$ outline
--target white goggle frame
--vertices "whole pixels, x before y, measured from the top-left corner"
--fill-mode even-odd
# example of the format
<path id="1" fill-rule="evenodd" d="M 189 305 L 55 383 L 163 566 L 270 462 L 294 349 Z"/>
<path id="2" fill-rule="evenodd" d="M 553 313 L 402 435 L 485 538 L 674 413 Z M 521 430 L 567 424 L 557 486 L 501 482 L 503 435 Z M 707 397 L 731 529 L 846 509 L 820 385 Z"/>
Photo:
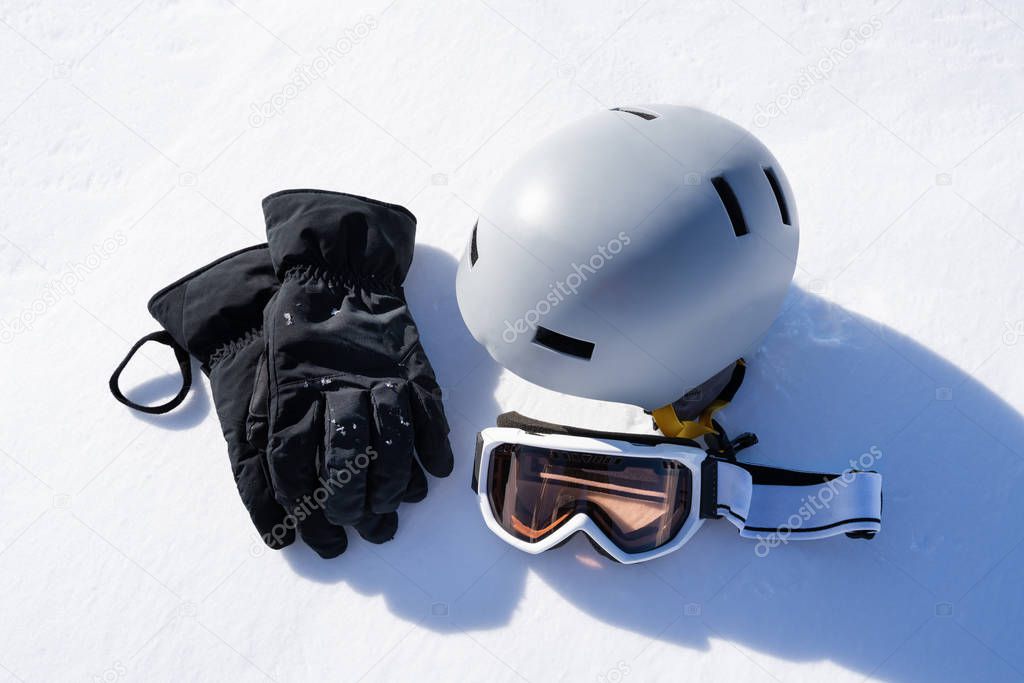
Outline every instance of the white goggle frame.
<path id="1" fill-rule="evenodd" d="M 880 529 L 881 503 L 881 474 L 850 470 L 838 475 L 826 475 L 729 461 L 710 456 L 701 448 L 672 443 L 650 445 L 612 438 L 529 432 L 518 428 L 494 427 L 480 431 L 477 462 L 474 467 L 474 484 L 481 513 L 488 527 L 510 545 L 530 554 L 539 554 L 559 545 L 581 530 L 610 557 L 618 562 L 628 564 L 650 560 L 675 551 L 689 541 L 707 518 L 724 517 L 737 527 L 743 537 L 784 543 L 790 540 L 810 540 L 845 534 L 869 539 Z M 634 554 L 623 551 L 584 512 L 576 514 L 546 537 L 536 542 L 527 542 L 506 531 L 494 516 L 488 494 L 491 455 L 495 448 L 505 443 L 572 452 L 627 458 L 660 459 L 676 461 L 689 469 L 692 481 L 689 511 L 684 524 L 670 541 L 649 551 Z"/>

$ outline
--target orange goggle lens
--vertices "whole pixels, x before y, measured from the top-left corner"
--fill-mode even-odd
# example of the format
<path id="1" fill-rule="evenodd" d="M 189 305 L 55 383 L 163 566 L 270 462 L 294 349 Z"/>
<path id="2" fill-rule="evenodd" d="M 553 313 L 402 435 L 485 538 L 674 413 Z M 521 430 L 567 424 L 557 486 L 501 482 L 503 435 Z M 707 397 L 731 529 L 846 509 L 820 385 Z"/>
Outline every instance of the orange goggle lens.
<path id="1" fill-rule="evenodd" d="M 494 517 L 508 533 L 526 542 L 539 542 L 559 529 L 577 513 L 586 514 L 623 552 L 642 553 L 670 542 L 686 521 L 691 504 L 692 478 L 687 466 L 672 460 L 614 456 L 547 449 L 503 442 L 491 452 L 487 491 Z"/>

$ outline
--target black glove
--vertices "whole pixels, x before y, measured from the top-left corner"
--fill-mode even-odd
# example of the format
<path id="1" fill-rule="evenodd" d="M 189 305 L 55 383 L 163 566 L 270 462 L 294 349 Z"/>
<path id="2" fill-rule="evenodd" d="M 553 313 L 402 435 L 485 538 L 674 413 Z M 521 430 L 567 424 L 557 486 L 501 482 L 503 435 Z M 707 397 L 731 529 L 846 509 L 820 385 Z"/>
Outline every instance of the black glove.
<path id="1" fill-rule="evenodd" d="M 278 500 L 285 505 L 314 489 L 324 492 L 326 518 L 334 524 L 350 524 L 369 510 L 380 515 L 395 511 L 409 487 L 425 492 L 426 480 L 413 454 L 432 476 L 445 477 L 452 471 L 453 460 L 439 388 L 405 300 L 402 285 L 414 254 L 415 217 L 403 207 L 345 194 L 310 190 L 294 190 L 274 194 L 263 200 L 270 254 L 282 287 L 266 307 L 264 325 L 267 349 L 269 428 L 268 461 Z"/>
<path id="2" fill-rule="evenodd" d="M 149 300 L 148 309 L 166 331 L 146 336 L 131 351 L 112 376 L 109 385 L 116 398 L 130 407 L 150 413 L 166 412 L 182 402 L 192 381 L 186 352 L 197 358 L 210 380 L 216 410 L 228 448 L 229 457 L 239 494 L 264 542 L 275 550 L 293 543 L 296 525 L 305 541 L 322 557 L 333 557 L 343 552 L 347 546 L 344 530 L 327 523 L 322 510 L 312 505 L 286 510 L 276 500 L 270 484 L 264 450 L 249 441 L 260 426 L 250 416 L 254 382 L 263 352 L 263 308 L 280 286 L 271 265 L 266 244 L 232 253 L 190 274 L 159 291 Z M 162 406 L 140 406 L 124 397 L 117 384 L 121 371 L 141 345 L 151 339 L 174 347 L 184 378 L 182 389 L 174 399 Z M 356 528 L 369 540 L 381 542 L 392 537 L 397 524 L 397 514 L 368 518 Z"/>

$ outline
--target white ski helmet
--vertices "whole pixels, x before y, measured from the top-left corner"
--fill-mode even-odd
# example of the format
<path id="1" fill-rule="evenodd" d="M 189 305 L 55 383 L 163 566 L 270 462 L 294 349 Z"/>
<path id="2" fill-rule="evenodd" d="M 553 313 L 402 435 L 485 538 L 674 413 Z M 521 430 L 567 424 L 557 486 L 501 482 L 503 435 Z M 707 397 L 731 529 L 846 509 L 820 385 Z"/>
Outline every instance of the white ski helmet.
<path id="1" fill-rule="evenodd" d="M 457 273 L 457 299 L 468 329 L 499 363 L 521 377 L 545 387 L 578 396 L 637 405 L 650 410 L 665 406 L 724 370 L 757 345 L 777 315 L 793 276 L 798 247 L 798 224 L 791 188 L 777 160 L 759 140 L 738 125 L 703 110 L 669 105 L 615 108 L 585 118 L 544 139 L 506 172 L 484 205 Z"/>

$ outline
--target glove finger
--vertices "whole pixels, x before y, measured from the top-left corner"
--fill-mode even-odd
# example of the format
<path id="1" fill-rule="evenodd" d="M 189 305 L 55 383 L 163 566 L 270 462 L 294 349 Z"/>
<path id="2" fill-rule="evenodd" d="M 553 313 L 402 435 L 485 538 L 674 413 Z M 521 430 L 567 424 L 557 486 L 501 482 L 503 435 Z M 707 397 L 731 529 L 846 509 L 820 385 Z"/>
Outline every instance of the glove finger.
<path id="1" fill-rule="evenodd" d="M 271 491 L 263 462 L 263 454 L 247 444 L 232 458 L 232 467 L 240 497 L 248 511 L 255 527 L 266 545 L 275 550 L 285 547 L 294 542 L 295 530 L 286 525 L 286 511 L 278 502 Z"/>
<path id="2" fill-rule="evenodd" d="M 272 549 L 279 549 L 294 542 L 295 532 L 284 524 L 286 512 L 275 499 L 265 464 L 265 453 L 247 440 L 245 425 L 249 392 L 253 384 L 252 371 L 260 351 L 258 345 L 241 350 L 236 356 L 226 359 L 211 371 L 211 389 L 227 445 L 230 464 L 240 497 L 263 541 Z"/>
<path id="3" fill-rule="evenodd" d="M 319 486 L 316 458 L 322 449 L 322 400 L 310 400 L 310 390 L 298 384 L 279 391 L 268 443 L 267 458 L 272 484 L 278 500 L 286 509 L 291 509 L 299 499 L 310 494 Z"/>
<path id="4" fill-rule="evenodd" d="M 428 490 L 428 483 L 423 469 L 414 458 L 411 463 L 411 469 L 410 478 L 402 501 L 413 503 L 419 502 L 426 497 Z"/>
<path id="5" fill-rule="evenodd" d="M 372 445 L 376 455 L 369 473 L 369 501 L 371 512 L 382 513 L 395 511 L 402 501 L 411 473 L 409 462 L 413 460 L 413 434 L 407 388 L 404 382 L 389 381 L 376 384 L 370 392 L 374 418 L 371 435 Z"/>
<path id="6" fill-rule="evenodd" d="M 370 406 L 367 392 L 353 386 L 324 393 L 326 407 L 324 417 L 324 456 L 321 474 L 326 491 L 325 510 L 327 518 L 331 523 L 338 525 L 350 525 L 359 522 L 365 515 L 368 471 L 372 457 L 369 442 L 369 422 Z"/>
<path id="7" fill-rule="evenodd" d="M 454 463 L 451 447 L 448 440 L 449 426 L 444 413 L 440 388 L 432 378 L 422 376 L 412 383 L 413 395 L 411 402 L 415 437 L 416 451 L 420 460 L 427 472 L 436 477 L 446 477 L 451 473 Z M 427 384 L 426 388 L 420 384 Z"/>
<path id="8" fill-rule="evenodd" d="M 292 508 L 292 516 L 297 520 L 299 533 L 305 543 L 311 547 L 319 556 L 325 559 L 331 559 L 344 553 L 347 548 L 347 536 L 343 527 L 332 525 L 327 519 L 322 508 L 314 501 L 309 499 L 305 502 L 301 502 Z"/>
<path id="9" fill-rule="evenodd" d="M 384 514 L 370 514 L 361 521 L 353 525 L 363 539 L 375 544 L 381 544 L 392 539 L 397 531 L 398 521 L 398 516 L 396 512 L 391 512 Z"/>

